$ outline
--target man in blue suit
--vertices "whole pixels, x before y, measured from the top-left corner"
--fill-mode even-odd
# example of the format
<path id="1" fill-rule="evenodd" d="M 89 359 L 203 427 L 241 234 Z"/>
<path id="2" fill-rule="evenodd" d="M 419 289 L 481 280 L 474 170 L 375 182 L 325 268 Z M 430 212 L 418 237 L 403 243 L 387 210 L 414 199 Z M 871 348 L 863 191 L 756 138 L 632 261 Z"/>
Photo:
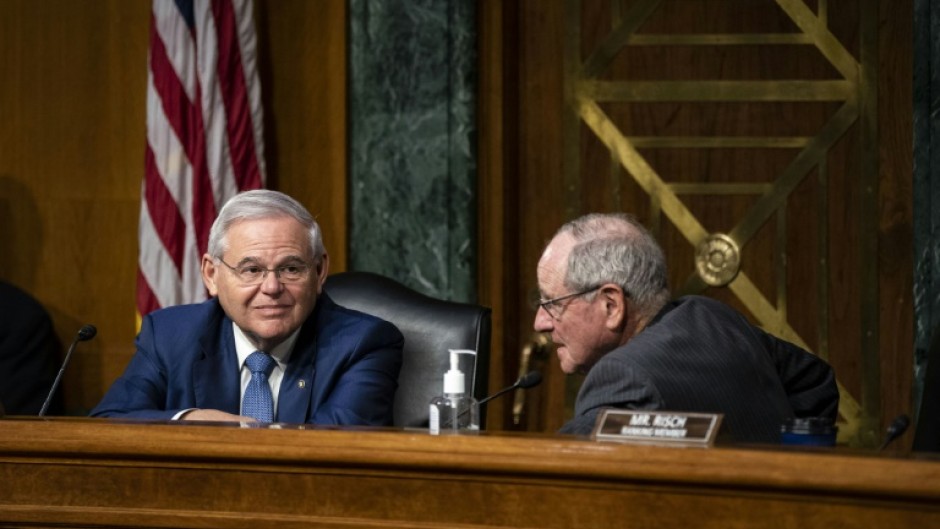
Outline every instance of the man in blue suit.
<path id="1" fill-rule="evenodd" d="M 391 323 L 338 306 L 321 290 L 328 273 L 328 258 L 318 224 L 300 203 L 281 193 L 265 189 L 241 193 L 224 205 L 211 229 L 208 251 L 202 258 L 202 278 L 212 298 L 204 303 L 165 308 L 146 315 L 136 341 L 137 351 L 122 376 L 115 382 L 91 415 L 159 420 L 250 421 L 336 425 L 390 425 L 392 418 L 392 405 L 402 358 L 403 336 Z"/>

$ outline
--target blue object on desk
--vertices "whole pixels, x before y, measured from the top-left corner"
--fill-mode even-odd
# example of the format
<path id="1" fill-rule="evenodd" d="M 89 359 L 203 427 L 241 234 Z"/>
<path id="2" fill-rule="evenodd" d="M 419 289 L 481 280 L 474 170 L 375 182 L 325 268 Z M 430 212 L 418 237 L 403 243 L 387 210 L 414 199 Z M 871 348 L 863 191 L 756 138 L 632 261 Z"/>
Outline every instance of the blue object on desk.
<path id="1" fill-rule="evenodd" d="M 781 427 L 781 443 L 785 445 L 824 446 L 835 446 L 838 428 L 832 419 L 821 417 L 813 417 L 811 418 L 798 418 L 788 419 Z"/>

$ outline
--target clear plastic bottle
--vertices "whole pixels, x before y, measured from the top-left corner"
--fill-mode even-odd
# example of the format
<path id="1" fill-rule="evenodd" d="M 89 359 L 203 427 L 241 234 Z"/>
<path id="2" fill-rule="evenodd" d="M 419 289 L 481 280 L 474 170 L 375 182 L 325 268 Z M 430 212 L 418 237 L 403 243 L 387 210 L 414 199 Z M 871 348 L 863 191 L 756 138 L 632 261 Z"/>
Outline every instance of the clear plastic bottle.
<path id="1" fill-rule="evenodd" d="M 479 405 L 476 399 L 466 392 L 465 376 L 463 372 L 459 370 L 458 359 L 458 354 L 475 354 L 475 351 L 457 350 L 450 350 L 450 370 L 444 375 L 443 388 L 443 395 L 433 398 L 429 406 L 429 432 L 433 435 L 464 433 L 473 433 L 479 431 Z"/>

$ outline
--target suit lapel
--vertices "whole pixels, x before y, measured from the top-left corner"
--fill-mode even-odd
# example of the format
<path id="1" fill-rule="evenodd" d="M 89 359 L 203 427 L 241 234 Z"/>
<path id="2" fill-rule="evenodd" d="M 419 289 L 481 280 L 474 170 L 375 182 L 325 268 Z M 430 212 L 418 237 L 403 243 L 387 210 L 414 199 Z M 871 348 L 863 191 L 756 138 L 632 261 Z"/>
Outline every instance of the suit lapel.
<path id="1" fill-rule="evenodd" d="M 336 357 L 331 352 L 336 346 L 336 338 L 322 328 L 330 321 L 329 313 L 335 305 L 325 293 L 319 297 L 313 313 L 303 325 L 287 366 L 278 394 L 278 407 L 276 421 L 286 423 L 303 424 L 321 404 L 329 389 L 329 374 L 335 367 Z M 193 384 L 195 396 L 195 407 L 206 409 L 217 409 L 235 414 L 240 414 L 240 370 L 235 349 L 232 322 L 224 313 L 216 300 L 218 316 L 217 321 L 207 326 L 208 330 L 201 340 L 202 358 L 193 364 Z M 319 384 L 315 384 L 318 373 L 321 379 Z"/>
<path id="2" fill-rule="evenodd" d="M 308 412 L 312 405 L 311 399 L 316 371 L 314 366 L 317 356 L 318 345 L 317 341 L 318 337 L 315 323 L 316 317 L 310 317 L 302 328 L 290 357 L 285 374 L 280 387 L 278 397 L 278 407 L 276 420 L 283 423 L 302 424 L 307 421 L 307 417 L 313 415 Z M 319 302 L 315 312 L 319 313 Z"/>
<path id="3" fill-rule="evenodd" d="M 206 326 L 209 330 L 199 342 L 202 349 L 202 358 L 195 362 L 193 370 L 193 384 L 195 396 L 195 406 L 202 409 L 216 409 L 235 414 L 240 414 L 240 374 L 235 349 L 232 322 L 229 318 L 222 316 L 222 309 L 218 307 L 220 324 Z"/>

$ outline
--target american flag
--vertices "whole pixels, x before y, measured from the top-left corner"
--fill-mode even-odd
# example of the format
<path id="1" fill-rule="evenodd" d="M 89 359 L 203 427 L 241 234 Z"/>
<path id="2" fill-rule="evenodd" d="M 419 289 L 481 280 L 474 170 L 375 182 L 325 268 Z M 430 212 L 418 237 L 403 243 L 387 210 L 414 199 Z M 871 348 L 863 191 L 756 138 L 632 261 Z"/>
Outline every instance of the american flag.
<path id="1" fill-rule="evenodd" d="M 264 187 L 265 178 L 260 87 L 256 66 L 256 43 L 252 0 L 153 0 L 151 21 L 147 100 L 147 141 L 140 213 L 137 306 L 140 317 L 160 307 L 203 301 L 207 296 L 200 274 L 200 257 L 206 250 L 210 227 L 220 207 L 239 191 Z"/>

